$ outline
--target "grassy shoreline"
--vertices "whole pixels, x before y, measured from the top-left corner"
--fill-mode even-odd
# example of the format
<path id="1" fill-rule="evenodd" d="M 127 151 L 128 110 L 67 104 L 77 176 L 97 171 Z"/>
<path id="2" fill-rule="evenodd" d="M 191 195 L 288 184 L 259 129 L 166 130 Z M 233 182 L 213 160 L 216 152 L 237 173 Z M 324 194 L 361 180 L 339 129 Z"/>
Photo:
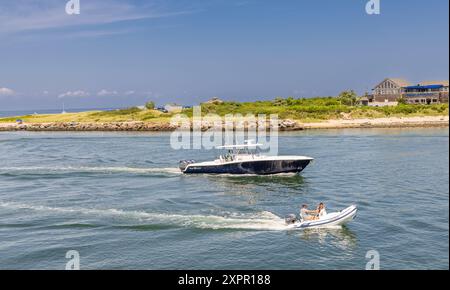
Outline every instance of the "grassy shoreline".
<path id="1" fill-rule="evenodd" d="M 360 126 L 357 124 L 366 124 L 373 120 L 386 119 L 382 122 L 375 122 L 385 127 L 392 123 L 400 124 L 401 118 L 413 118 L 411 122 L 405 122 L 410 125 L 420 125 L 421 119 L 413 120 L 417 117 L 444 117 L 448 117 L 449 113 L 448 104 L 418 105 L 401 104 L 394 107 L 368 107 L 345 105 L 337 98 L 326 98 L 296 99 L 290 98 L 284 99 L 278 98 L 272 101 L 242 102 L 229 102 L 205 103 L 201 105 L 202 115 L 213 114 L 221 116 L 231 114 L 244 116 L 248 114 L 264 114 L 268 116 L 272 114 L 277 114 L 280 120 L 292 120 L 299 124 L 309 124 L 305 127 L 314 127 L 315 123 L 319 129 L 325 124 L 332 126 Z M 93 111 L 74 113 L 19 116 L 0 118 L 0 123 L 5 131 L 6 123 L 10 127 L 19 119 L 26 124 L 69 124 L 73 123 L 90 124 L 97 124 L 101 130 L 101 124 L 134 123 L 152 124 L 143 129 L 154 130 L 170 130 L 170 120 L 175 114 L 165 113 L 155 110 L 134 108 L 106 111 Z M 424 120 L 424 125 L 434 124 L 442 125 L 442 120 Z M 193 109 L 184 109 L 182 113 L 192 118 Z M 68 130 L 72 126 L 66 126 Z"/>

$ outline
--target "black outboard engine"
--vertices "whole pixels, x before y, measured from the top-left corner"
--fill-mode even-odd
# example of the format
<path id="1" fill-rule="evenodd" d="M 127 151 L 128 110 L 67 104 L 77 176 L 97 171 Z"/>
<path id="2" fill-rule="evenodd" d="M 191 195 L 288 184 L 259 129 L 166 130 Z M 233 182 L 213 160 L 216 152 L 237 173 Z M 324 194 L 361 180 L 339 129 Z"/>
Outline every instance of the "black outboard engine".
<path id="1" fill-rule="evenodd" d="M 297 216 L 295 214 L 291 214 L 287 216 L 286 215 L 285 221 L 287 225 L 294 224 L 296 221 L 297 223 Z"/>
<path id="2" fill-rule="evenodd" d="M 183 160 L 179 162 L 179 167 L 181 171 L 184 171 L 189 164 L 192 164 L 196 162 L 193 160 Z"/>

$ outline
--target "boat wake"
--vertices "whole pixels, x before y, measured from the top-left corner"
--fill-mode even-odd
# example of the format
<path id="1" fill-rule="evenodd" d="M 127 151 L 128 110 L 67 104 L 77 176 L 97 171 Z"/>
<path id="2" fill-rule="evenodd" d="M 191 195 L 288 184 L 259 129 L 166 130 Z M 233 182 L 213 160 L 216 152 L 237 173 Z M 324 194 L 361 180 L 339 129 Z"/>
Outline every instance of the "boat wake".
<path id="1" fill-rule="evenodd" d="M 45 175 L 52 174 L 77 173 L 102 173 L 106 174 L 117 173 L 142 174 L 162 174 L 181 175 L 180 169 L 176 168 L 145 168 L 123 167 L 94 167 L 82 166 L 78 167 L 74 166 L 50 167 L 41 167 L 33 166 L 31 167 L 0 167 L 0 174 L 4 175 L 29 174 L 41 174 Z"/>
<path id="2" fill-rule="evenodd" d="M 164 225 L 178 227 L 218 230 L 227 229 L 242 230 L 279 231 L 286 230 L 285 220 L 270 212 L 265 211 L 251 214 L 247 214 L 229 213 L 222 216 L 216 215 L 187 215 L 138 211 L 129 211 L 118 209 L 95 209 L 81 208 L 53 207 L 10 202 L 0 202 L 0 208 L 2 207 L 11 210 L 29 210 L 60 214 L 66 214 L 73 215 L 77 218 L 81 215 L 119 219 L 128 222 L 132 220 L 139 222 L 134 226 L 153 225 Z"/>

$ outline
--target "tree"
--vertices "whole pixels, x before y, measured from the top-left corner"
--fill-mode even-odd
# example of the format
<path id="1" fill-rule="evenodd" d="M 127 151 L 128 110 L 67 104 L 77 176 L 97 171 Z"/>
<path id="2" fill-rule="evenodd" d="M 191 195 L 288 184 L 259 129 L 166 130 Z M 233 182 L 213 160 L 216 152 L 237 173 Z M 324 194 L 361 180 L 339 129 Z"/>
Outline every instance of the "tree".
<path id="1" fill-rule="evenodd" d="M 341 103 L 343 105 L 349 106 L 353 106 L 357 103 L 358 99 L 358 95 L 352 90 L 348 91 L 345 91 L 340 93 L 338 97 L 338 99 Z"/>
<path id="2" fill-rule="evenodd" d="M 153 110 L 155 107 L 155 103 L 152 101 L 148 101 L 145 105 L 145 107 L 149 110 Z"/>

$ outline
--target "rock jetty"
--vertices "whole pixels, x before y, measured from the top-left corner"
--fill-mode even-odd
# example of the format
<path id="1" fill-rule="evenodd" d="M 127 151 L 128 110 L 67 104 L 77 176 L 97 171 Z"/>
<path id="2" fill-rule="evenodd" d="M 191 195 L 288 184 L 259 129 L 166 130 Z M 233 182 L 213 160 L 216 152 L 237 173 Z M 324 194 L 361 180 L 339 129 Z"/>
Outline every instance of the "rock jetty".
<path id="1" fill-rule="evenodd" d="M 80 122 L 35 123 L 29 123 L 25 122 L 21 123 L 0 123 L 0 131 L 88 131 L 138 131 L 161 132 L 170 132 L 179 128 L 178 126 L 170 124 L 169 122 L 165 123 L 157 123 L 137 121 L 131 122 L 92 123 Z M 281 120 L 278 125 L 280 131 L 290 131 L 303 130 L 304 127 L 298 122 L 291 120 Z M 201 130 L 205 131 L 213 128 L 213 124 L 209 122 L 203 122 L 201 125 Z M 271 125 L 267 124 L 266 128 L 270 128 Z"/>

